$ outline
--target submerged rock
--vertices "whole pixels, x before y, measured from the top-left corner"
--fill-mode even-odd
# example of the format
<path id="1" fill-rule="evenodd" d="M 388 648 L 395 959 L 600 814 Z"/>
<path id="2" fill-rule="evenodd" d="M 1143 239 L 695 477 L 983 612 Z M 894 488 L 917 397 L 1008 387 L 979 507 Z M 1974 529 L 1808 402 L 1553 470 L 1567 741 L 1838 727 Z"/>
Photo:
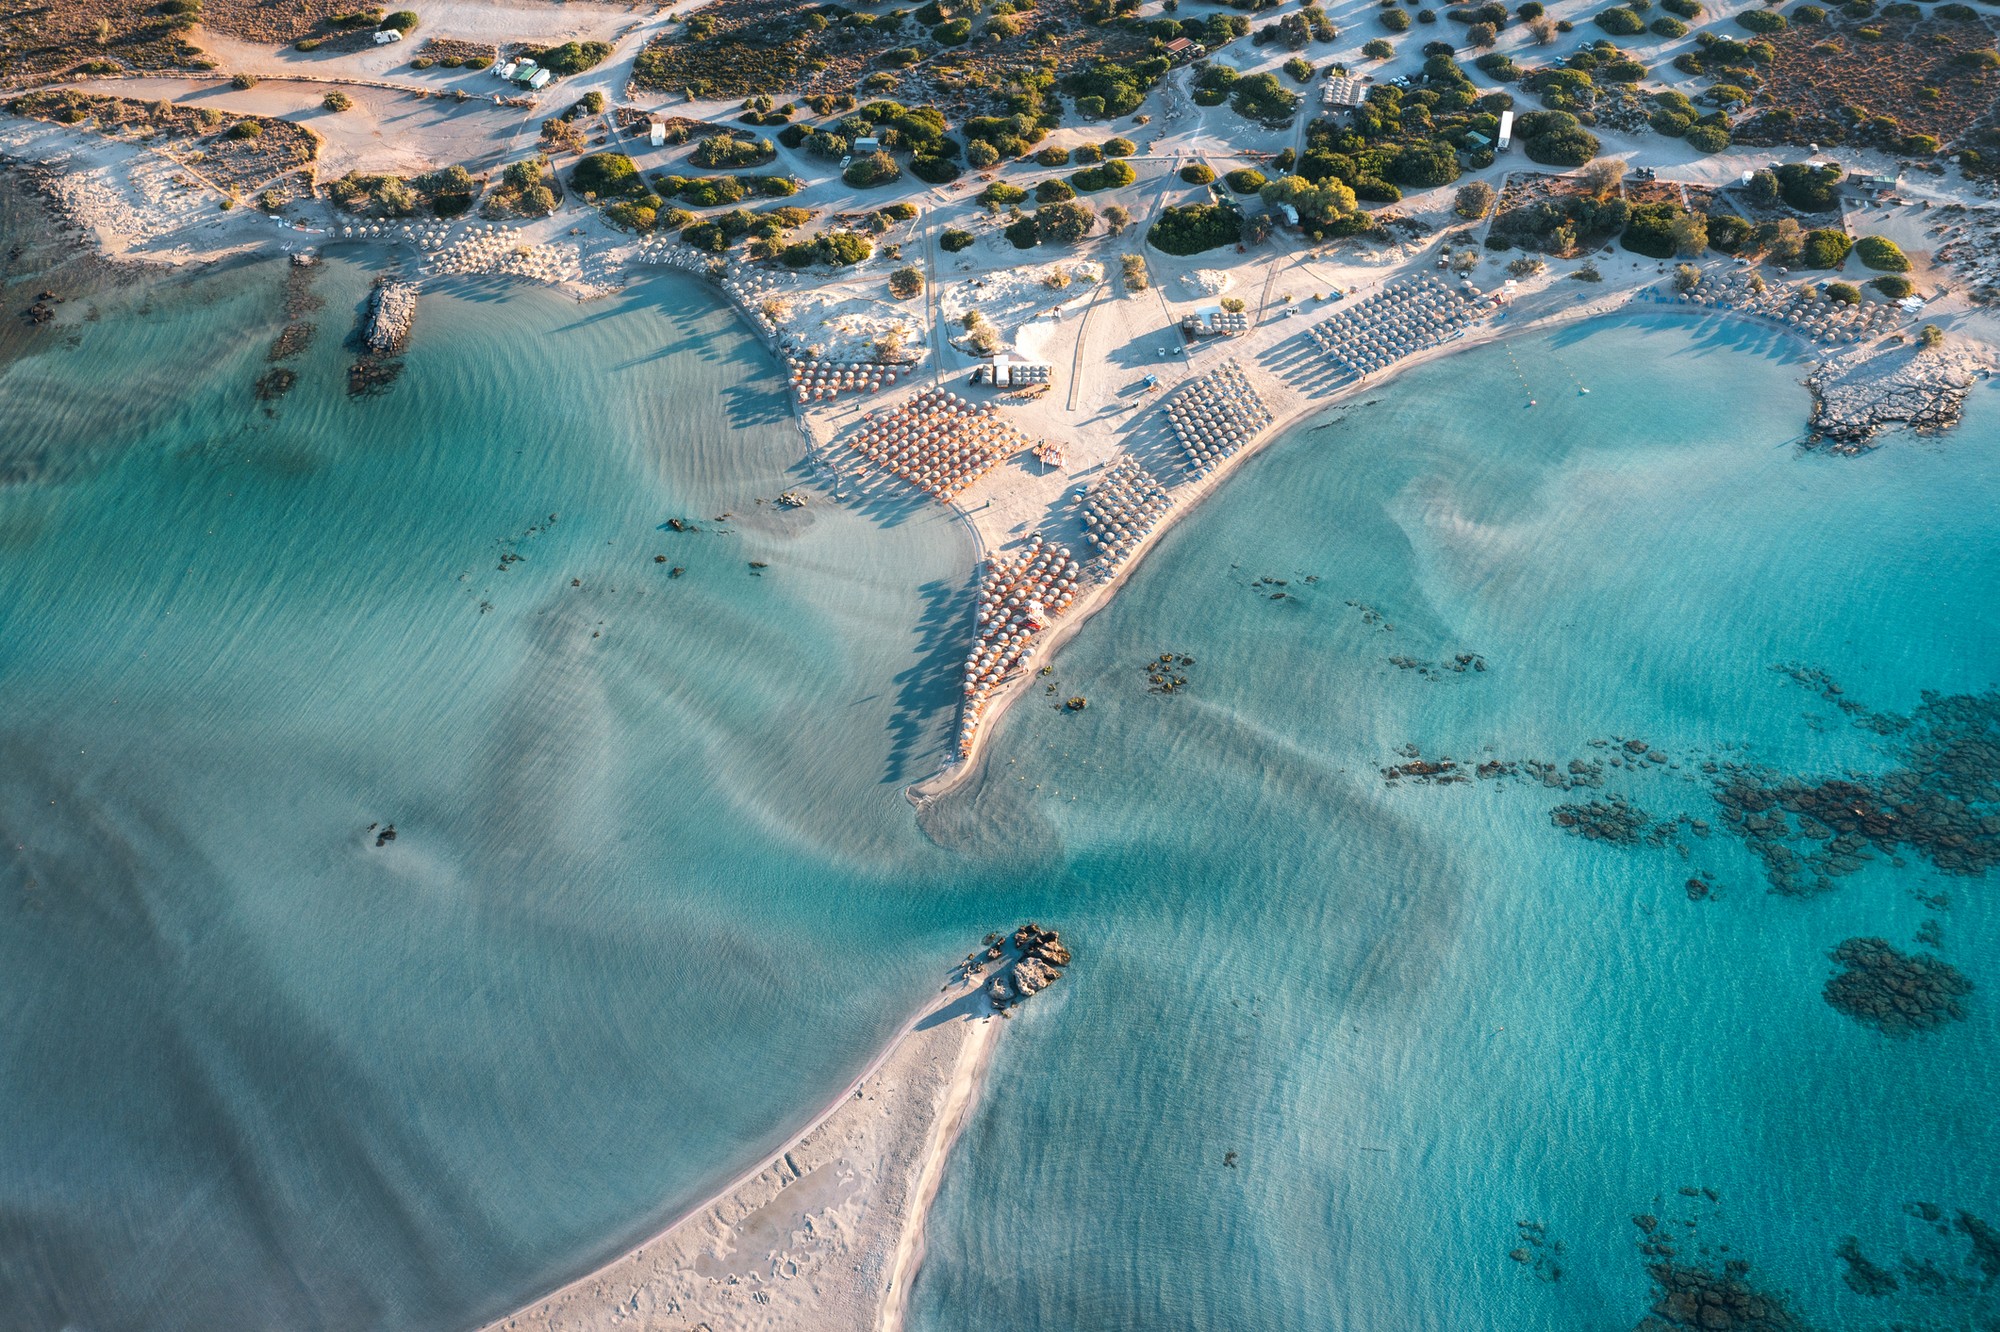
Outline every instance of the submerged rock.
<path id="1" fill-rule="evenodd" d="M 1826 1003 L 1848 1016 L 1894 1036 L 1931 1030 L 1965 1016 L 1959 1000 L 1974 987 L 1958 970 L 1931 953 L 1904 954 L 1881 939 L 1868 937 L 1847 939 L 1828 955 L 1847 969 L 1828 980 L 1823 992 Z"/>
<path id="2" fill-rule="evenodd" d="M 1686 1328 L 1715 1332 L 1807 1332 L 1811 1326 L 1794 1314 L 1779 1296 L 1756 1289 L 1746 1279 L 1750 1265 L 1739 1260 L 1728 1261 L 1720 1274 L 1705 1265 L 1679 1265 L 1669 1262 L 1654 1263 L 1647 1268 L 1656 1285 L 1656 1298 L 1649 1315 L 1637 1324 L 1636 1332 L 1658 1332 Z"/>

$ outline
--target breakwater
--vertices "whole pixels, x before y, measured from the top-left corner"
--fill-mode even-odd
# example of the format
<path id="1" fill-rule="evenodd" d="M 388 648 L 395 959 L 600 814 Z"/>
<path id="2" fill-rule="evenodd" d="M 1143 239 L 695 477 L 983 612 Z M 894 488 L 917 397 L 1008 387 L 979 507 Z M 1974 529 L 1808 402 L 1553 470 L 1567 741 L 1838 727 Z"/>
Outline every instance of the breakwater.
<path id="1" fill-rule="evenodd" d="M 415 317 L 418 289 L 415 284 L 385 279 L 372 292 L 364 333 L 364 341 L 369 351 L 382 355 L 398 354 L 406 348 Z"/>

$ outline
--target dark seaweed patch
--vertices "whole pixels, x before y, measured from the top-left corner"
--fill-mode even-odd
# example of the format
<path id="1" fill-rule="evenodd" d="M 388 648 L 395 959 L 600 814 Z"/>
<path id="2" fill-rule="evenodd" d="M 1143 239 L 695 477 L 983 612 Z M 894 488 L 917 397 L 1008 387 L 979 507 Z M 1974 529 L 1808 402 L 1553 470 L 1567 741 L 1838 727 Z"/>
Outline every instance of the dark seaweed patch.
<path id="1" fill-rule="evenodd" d="M 1965 1016 L 1959 1000 L 1974 987 L 1957 969 L 1930 953 L 1904 954 L 1880 938 L 1848 938 L 1828 955 L 1845 969 L 1827 981 L 1823 992 L 1826 1003 L 1847 1016 L 1889 1034 L 1901 1036 L 1934 1029 Z M 1996 1264 L 2000 1264 L 2000 1246 L 1995 1247 Z"/>

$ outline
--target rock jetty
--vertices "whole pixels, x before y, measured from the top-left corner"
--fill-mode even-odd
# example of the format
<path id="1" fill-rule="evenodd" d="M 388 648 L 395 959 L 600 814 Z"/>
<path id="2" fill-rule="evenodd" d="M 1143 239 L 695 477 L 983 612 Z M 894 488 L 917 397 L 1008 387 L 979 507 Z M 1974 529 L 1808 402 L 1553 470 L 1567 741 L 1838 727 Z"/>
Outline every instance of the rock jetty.
<path id="1" fill-rule="evenodd" d="M 1832 451 L 1853 454 L 1874 447 L 1878 435 L 1895 426 L 1932 434 L 1955 425 L 1975 377 L 1968 358 L 1946 349 L 1918 348 L 1904 355 L 1844 358 L 1825 363 L 1806 380 L 1814 402 L 1810 425 L 1816 442 Z"/>
<path id="2" fill-rule="evenodd" d="M 1004 1011 L 1047 988 L 1063 975 L 1063 969 L 1071 964 L 1071 954 L 1056 930 L 1042 928 L 1032 921 L 1018 928 L 1011 937 L 1012 947 L 1018 956 L 1012 968 L 996 975 L 987 987 L 987 992 L 996 1009 Z M 987 955 L 1005 954 L 997 936 L 990 936 L 994 941 Z"/>
<path id="3" fill-rule="evenodd" d="M 369 350 L 378 354 L 389 355 L 401 353 L 407 345 L 416 310 L 418 288 L 414 284 L 395 281 L 384 281 L 373 291 L 364 339 Z"/>

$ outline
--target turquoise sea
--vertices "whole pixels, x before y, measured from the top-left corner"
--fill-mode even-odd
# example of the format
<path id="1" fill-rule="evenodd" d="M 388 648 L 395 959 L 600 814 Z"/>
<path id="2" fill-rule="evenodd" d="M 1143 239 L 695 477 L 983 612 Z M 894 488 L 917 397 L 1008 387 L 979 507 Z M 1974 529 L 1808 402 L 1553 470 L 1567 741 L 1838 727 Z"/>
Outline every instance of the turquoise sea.
<path id="1" fill-rule="evenodd" d="M 1514 344 L 1540 406 L 1526 411 L 1508 353 L 1482 349 L 1410 374 L 1270 447 L 1174 533 L 1055 662 L 1059 693 L 1018 706 L 990 745 L 988 781 L 913 817 L 901 787 L 933 770 L 948 734 L 973 555 L 963 529 L 933 504 L 769 504 L 811 474 L 762 349 L 694 283 L 661 276 L 597 303 L 474 280 L 426 297 L 402 375 L 380 395 L 349 397 L 344 339 L 371 272 L 337 259 L 315 281 L 317 335 L 276 402 L 251 393 L 284 318 L 285 269 L 269 262 L 125 285 L 74 301 L 0 373 L 0 1082 L 0 1326 L 29 1329 L 466 1329 L 608 1254 L 732 1176 L 825 1102 L 978 935 L 1031 916 L 1064 929 L 1079 965 L 1013 1022 L 936 1208 L 912 1317 L 917 1329 L 1633 1327 L 1656 1299 L 1648 1264 L 1752 1264 L 1743 1278 L 1815 1327 L 1980 1326 L 2000 1289 L 1996 1131 L 1995 917 L 1988 880 L 1881 854 L 1816 897 L 1781 896 L 1717 811 L 1705 763 L 1756 763 L 1807 777 L 1909 763 L 1914 730 L 1856 722 L 1996 687 L 2000 409 L 1982 389 L 1961 431 L 1842 460 L 1800 454 L 1804 362 L 1774 333 L 1665 316 L 1617 320 Z M 1857 935 L 1936 952 L 1973 982 L 1962 1020 L 1898 1039 L 1824 1003 L 1830 948 Z M 1600 764 L 1602 787 L 1557 791 L 1526 774 L 1443 785 L 1382 776 L 1412 744 L 1428 759 Z M 1555 826 L 1552 807 L 1616 794 L 1676 827 L 1653 845 L 1592 842 Z M 1869 1297 L 1837 1249 L 1848 1235 L 1897 1289 Z M 1149 693 L 1145 661 L 1190 656 L 1184 692 Z M 1670 758 L 1609 767 L 1638 737 Z"/>

